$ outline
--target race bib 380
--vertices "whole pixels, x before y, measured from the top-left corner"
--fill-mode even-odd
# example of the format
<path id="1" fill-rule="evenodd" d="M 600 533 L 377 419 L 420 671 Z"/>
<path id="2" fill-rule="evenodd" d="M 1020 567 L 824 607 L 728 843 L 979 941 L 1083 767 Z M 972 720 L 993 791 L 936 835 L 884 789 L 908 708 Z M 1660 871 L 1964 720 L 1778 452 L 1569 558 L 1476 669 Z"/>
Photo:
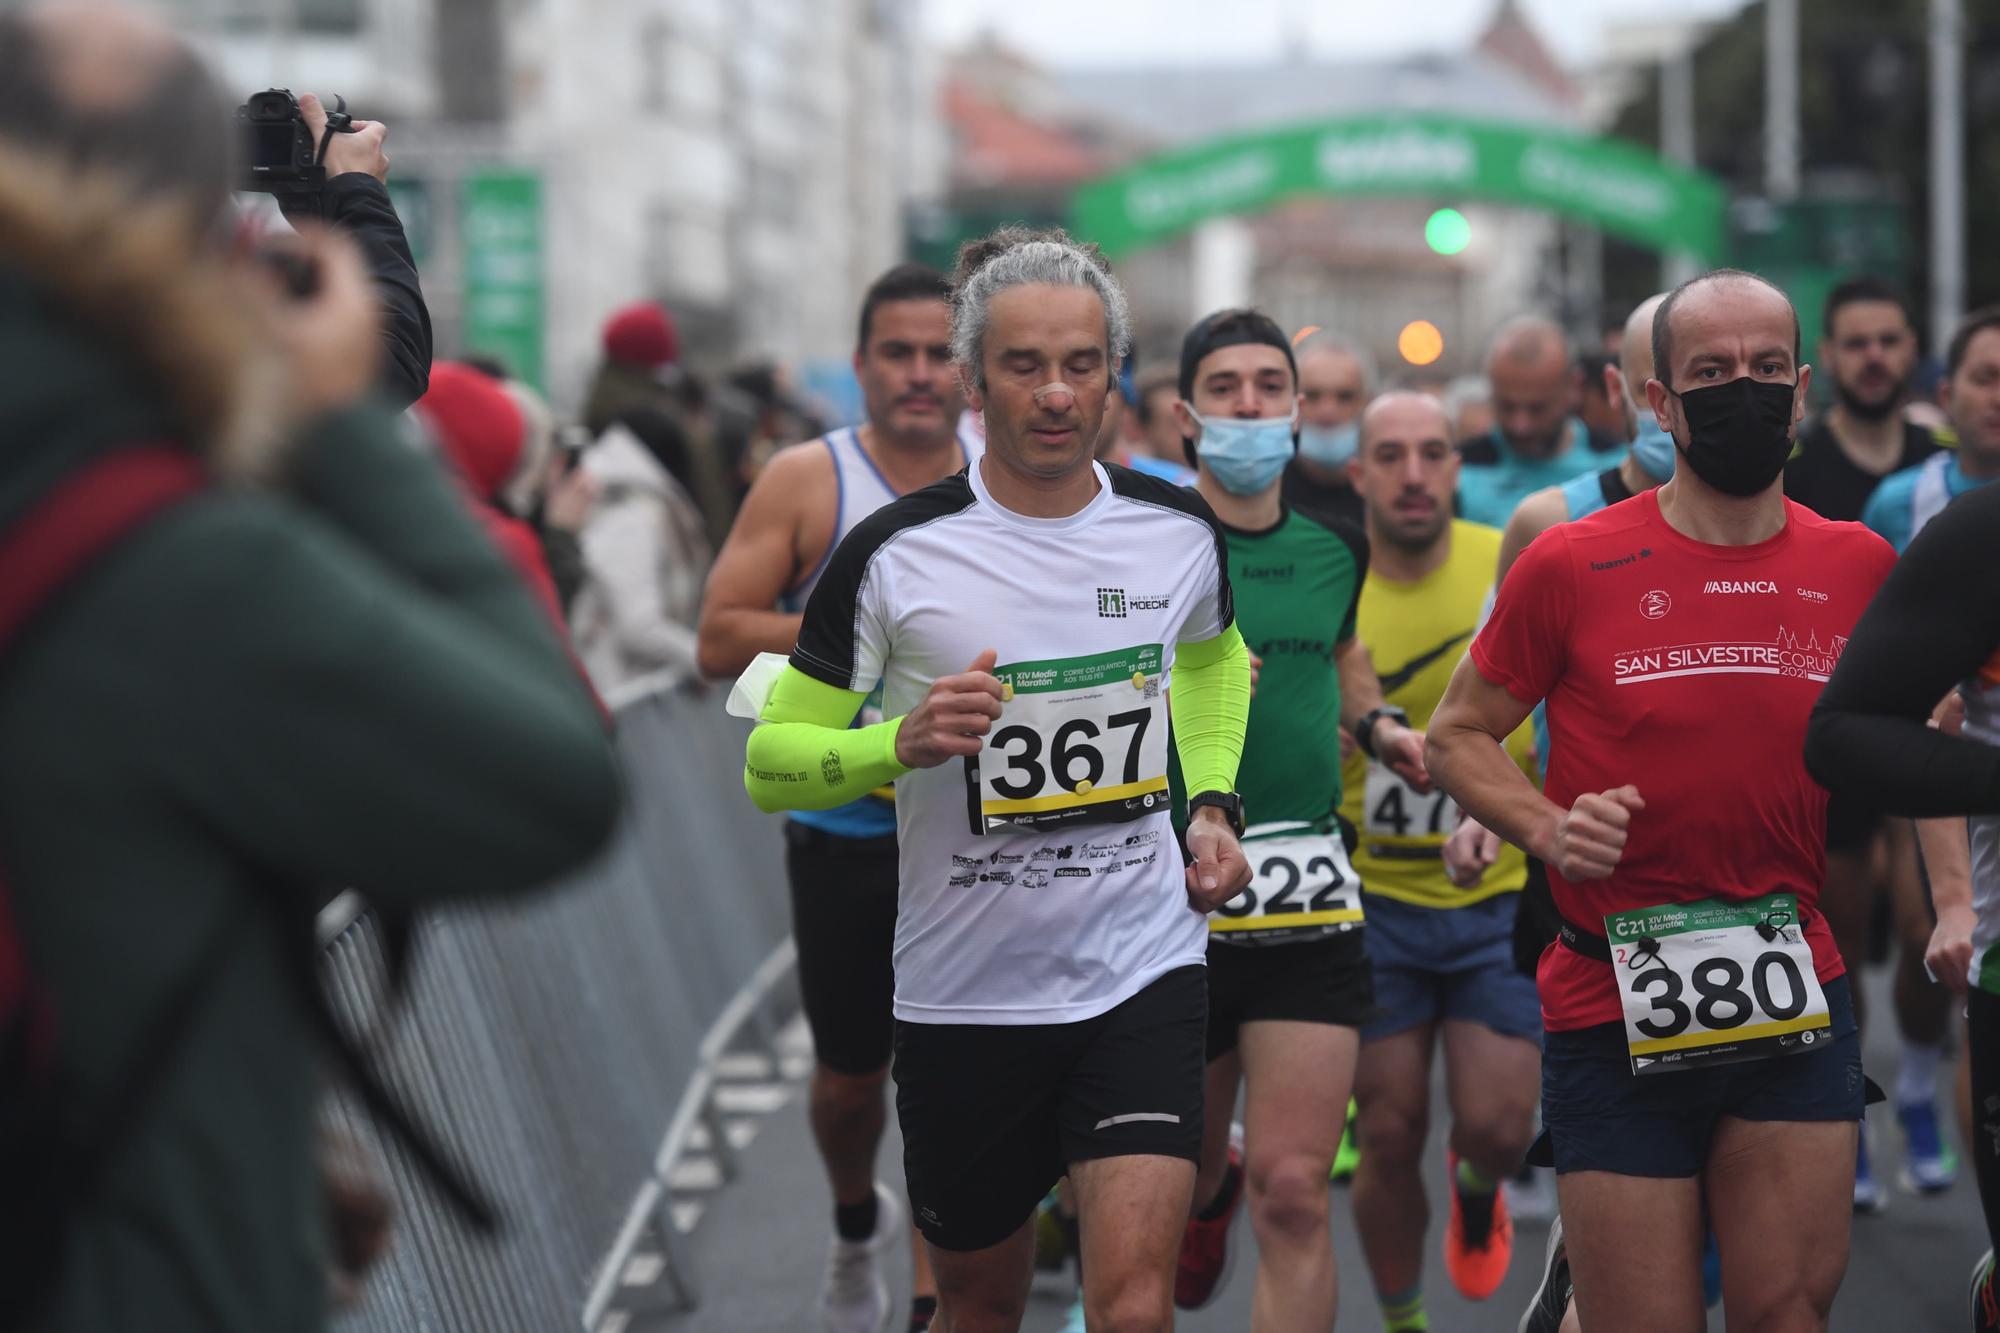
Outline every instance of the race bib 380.
<path id="1" fill-rule="evenodd" d="M 1635 1075 L 1669 1072 L 1705 1064 L 1750 1061 L 1809 1051 L 1832 1039 L 1828 1006 L 1792 894 L 1773 894 L 1747 901 L 1709 900 L 1645 908 L 1607 915 L 1604 919 L 1622 1004 L 1629 1053 Z"/>

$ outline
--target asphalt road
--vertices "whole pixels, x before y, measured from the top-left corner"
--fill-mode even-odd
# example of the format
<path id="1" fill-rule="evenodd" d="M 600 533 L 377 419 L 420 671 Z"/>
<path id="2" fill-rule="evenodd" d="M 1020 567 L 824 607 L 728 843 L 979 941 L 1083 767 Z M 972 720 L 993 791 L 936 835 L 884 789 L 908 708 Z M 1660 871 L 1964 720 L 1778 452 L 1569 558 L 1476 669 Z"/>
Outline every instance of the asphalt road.
<path id="1" fill-rule="evenodd" d="M 802 1082 L 775 1076 L 764 1095 L 743 1098 L 752 1110 L 734 1118 L 735 1137 L 746 1138 L 741 1176 L 714 1191 L 684 1194 L 683 1216 L 700 1213 L 687 1240 L 703 1293 L 699 1309 L 683 1314 L 646 1314 L 647 1291 L 631 1287 L 630 1320 L 599 1333 L 810 1333 L 812 1305 L 830 1231 L 829 1204 L 805 1118 Z M 1971 1265 L 1985 1246 L 1976 1196 L 1969 1175 L 1943 1196 L 1920 1199 L 1891 1188 L 1890 1206 L 1883 1215 L 1856 1219 L 1851 1261 L 1831 1325 L 1837 1333 L 1928 1333 L 1966 1328 L 1965 1284 Z M 1425 1280 L 1431 1327 L 1436 1333 L 1511 1333 L 1538 1278 L 1545 1227 L 1525 1221 L 1517 1225 L 1517 1251 L 1507 1283 L 1491 1301 L 1477 1305 L 1462 1301 L 1450 1287 L 1434 1248 Z M 1342 1285 L 1339 1327 L 1353 1331 L 1381 1328 L 1344 1192 L 1335 1194 L 1334 1234 Z M 1198 1333 L 1247 1330 L 1254 1246 L 1249 1227 L 1239 1214 L 1233 1242 L 1243 1247 L 1231 1284 L 1213 1308 L 1181 1318 L 1176 1327 Z M 1040 1275 L 1024 1329 L 1039 1333 L 1061 1329 L 1071 1293 L 1060 1278 Z M 1893 1182 L 1900 1157 L 1899 1134 L 1885 1106 L 1871 1115 L 1880 1178 Z M 1870 1072 L 1886 1086 L 1894 1073 L 1893 1039 L 1885 1022 L 1871 1032 L 1867 1050 Z M 1437 1220 L 1444 1208 L 1442 1140 L 1435 1126 L 1426 1181 Z M 892 1127 L 881 1157 L 881 1177 L 900 1191 L 900 1147 Z M 1886 977 L 1868 977 L 1875 1014 L 1889 1014 Z M 889 1276 L 894 1290 L 907 1294 L 908 1256 L 897 1253 Z M 1714 1311 L 1709 1327 L 1724 1329 L 1720 1311 Z"/>

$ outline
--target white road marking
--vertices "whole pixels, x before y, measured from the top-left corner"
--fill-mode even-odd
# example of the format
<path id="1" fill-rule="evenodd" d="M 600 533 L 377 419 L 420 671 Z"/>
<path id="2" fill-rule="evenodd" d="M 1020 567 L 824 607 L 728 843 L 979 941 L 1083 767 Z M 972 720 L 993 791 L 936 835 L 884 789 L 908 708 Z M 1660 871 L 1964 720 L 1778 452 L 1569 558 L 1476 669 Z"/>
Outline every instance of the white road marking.
<path id="1" fill-rule="evenodd" d="M 726 1084 L 717 1086 L 713 1094 L 716 1107 L 725 1114 L 738 1115 L 763 1115 L 773 1113 L 787 1103 L 790 1097 L 790 1089 L 781 1084 L 751 1083 L 747 1084 Z"/>
<path id="2" fill-rule="evenodd" d="M 666 1183 L 674 1191 L 713 1191 L 725 1183 L 721 1166 L 713 1157 L 702 1155 L 690 1155 L 677 1160 L 667 1174 Z"/>
<path id="3" fill-rule="evenodd" d="M 641 1287 L 650 1286 L 659 1279 L 665 1268 L 665 1259 L 660 1255 L 635 1253 L 626 1263 L 621 1279 L 622 1285 L 629 1287 Z"/>

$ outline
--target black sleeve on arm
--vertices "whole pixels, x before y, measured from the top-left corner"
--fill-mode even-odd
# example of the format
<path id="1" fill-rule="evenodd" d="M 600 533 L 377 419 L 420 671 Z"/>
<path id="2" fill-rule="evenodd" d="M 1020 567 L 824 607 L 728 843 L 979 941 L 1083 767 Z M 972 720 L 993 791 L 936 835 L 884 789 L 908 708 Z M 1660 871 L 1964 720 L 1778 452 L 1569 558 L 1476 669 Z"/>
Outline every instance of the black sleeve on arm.
<path id="1" fill-rule="evenodd" d="M 351 171 L 327 180 L 324 196 L 326 221 L 353 236 L 360 248 L 382 307 L 384 360 L 376 388 L 397 409 L 407 408 L 426 392 L 432 357 L 432 332 L 415 262 L 385 186 L 373 176 Z"/>
<path id="2" fill-rule="evenodd" d="M 1971 676 L 2000 649 L 2000 590 L 1995 587 L 1995 570 L 2000 567 L 2000 486 L 1989 486 L 1958 499 L 1927 525 L 1906 551 L 1857 625 L 1815 709 L 1804 754 L 1811 774 L 1822 784 L 1901 816 L 1929 817 L 2000 812 L 2000 747 L 1946 736 L 1925 725 L 1932 710 L 1949 689 Z"/>

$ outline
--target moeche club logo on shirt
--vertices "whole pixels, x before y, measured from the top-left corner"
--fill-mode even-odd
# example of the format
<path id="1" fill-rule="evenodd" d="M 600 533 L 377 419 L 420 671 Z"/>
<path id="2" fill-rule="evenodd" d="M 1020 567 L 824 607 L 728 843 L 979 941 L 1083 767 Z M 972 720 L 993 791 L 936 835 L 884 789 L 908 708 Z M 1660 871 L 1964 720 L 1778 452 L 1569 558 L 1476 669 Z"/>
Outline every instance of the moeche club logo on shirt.
<path id="1" fill-rule="evenodd" d="M 1832 635 L 1830 645 L 1823 645 L 1814 631 L 1809 631 L 1803 642 L 1794 630 L 1780 626 L 1771 641 L 1712 642 L 1669 645 L 1615 654 L 1613 662 L 1614 681 L 1620 685 L 1698 675 L 1750 674 L 1826 681 L 1848 640 L 1845 635 Z"/>
<path id="2" fill-rule="evenodd" d="M 1129 596 L 1123 588 L 1101 587 L 1096 588 L 1098 615 L 1102 618 L 1125 618 L 1130 611 L 1162 611 L 1170 609 L 1171 599 L 1169 595 L 1145 595 Z"/>

